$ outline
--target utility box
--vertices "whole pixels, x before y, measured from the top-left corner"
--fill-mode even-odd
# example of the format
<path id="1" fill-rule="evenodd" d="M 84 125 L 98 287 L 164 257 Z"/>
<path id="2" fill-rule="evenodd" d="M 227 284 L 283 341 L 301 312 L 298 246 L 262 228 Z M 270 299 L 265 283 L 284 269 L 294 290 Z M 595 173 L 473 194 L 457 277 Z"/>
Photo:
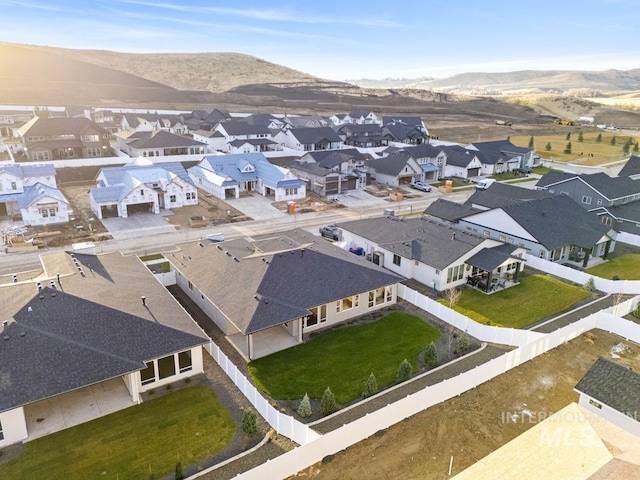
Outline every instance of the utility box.
<path id="1" fill-rule="evenodd" d="M 395 211 L 392 209 L 384 209 L 384 216 L 395 216 Z"/>

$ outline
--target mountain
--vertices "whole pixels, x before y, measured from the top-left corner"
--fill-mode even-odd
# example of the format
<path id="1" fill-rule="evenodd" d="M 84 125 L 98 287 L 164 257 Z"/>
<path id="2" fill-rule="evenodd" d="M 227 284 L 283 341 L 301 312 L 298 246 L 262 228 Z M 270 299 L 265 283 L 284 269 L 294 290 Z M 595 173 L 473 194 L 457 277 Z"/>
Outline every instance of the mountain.
<path id="1" fill-rule="evenodd" d="M 487 73 L 477 72 L 464 73 L 438 79 L 421 79 L 407 80 L 401 85 L 405 88 L 412 88 L 451 93 L 482 95 L 516 94 L 516 95 L 545 93 L 562 94 L 569 93 L 573 90 L 584 90 L 585 96 L 596 96 L 604 93 L 640 90 L 640 69 L 626 71 L 618 70 L 594 71 L 565 71 L 555 70 L 543 71 L 531 70 Z M 357 85 L 366 84 L 368 79 L 350 81 Z"/>

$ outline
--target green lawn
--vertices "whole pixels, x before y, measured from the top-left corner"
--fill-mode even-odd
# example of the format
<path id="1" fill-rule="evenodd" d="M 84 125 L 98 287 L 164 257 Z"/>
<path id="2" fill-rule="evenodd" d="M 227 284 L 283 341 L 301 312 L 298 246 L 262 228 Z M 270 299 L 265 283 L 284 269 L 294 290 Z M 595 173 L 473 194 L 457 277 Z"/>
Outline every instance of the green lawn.
<path id="1" fill-rule="evenodd" d="M 521 328 L 528 326 L 567 309 L 576 303 L 589 297 L 589 293 L 580 287 L 568 284 L 550 276 L 535 274 L 522 277 L 519 285 L 508 288 L 489 295 L 473 289 L 465 289 L 462 293 L 458 302 L 453 308 L 459 312 L 481 323 L 506 327 Z M 446 298 L 440 302 L 447 305 Z"/>
<path id="2" fill-rule="evenodd" d="M 628 254 L 609 260 L 606 262 L 587 269 L 585 272 L 594 276 L 609 279 L 616 275 L 622 280 L 640 280 L 640 255 L 632 254 Z"/>
<path id="3" fill-rule="evenodd" d="M 320 398 L 326 388 L 330 387 L 338 403 L 345 403 L 360 397 L 365 381 L 373 371 L 380 387 L 393 383 L 400 362 L 406 358 L 415 369 L 418 355 L 429 343 L 441 336 L 439 331 L 419 318 L 402 312 L 393 312 L 377 322 L 346 327 L 326 332 L 308 342 L 248 363 L 249 370 L 256 384 L 274 399 L 289 400 L 301 399 L 306 392 L 312 398 Z"/>
<path id="4" fill-rule="evenodd" d="M 158 260 L 164 258 L 163 254 L 157 253 L 156 254 L 152 254 L 139 257 L 142 262 L 152 261 L 153 260 Z"/>
<path id="5" fill-rule="evenodd" d="M 174 471 L 176 463 L 180 461 L 184 467 L 227 448 L 235 433 L 235 422 L 212 391 L 206 387 L 190 387 L 66 430 L 26 443 L 23 451 L 18 458 L 0 466 L 0 479 L 64 480 L 73 479 L 148 479 L 151 473 L 160 478 Z"/>

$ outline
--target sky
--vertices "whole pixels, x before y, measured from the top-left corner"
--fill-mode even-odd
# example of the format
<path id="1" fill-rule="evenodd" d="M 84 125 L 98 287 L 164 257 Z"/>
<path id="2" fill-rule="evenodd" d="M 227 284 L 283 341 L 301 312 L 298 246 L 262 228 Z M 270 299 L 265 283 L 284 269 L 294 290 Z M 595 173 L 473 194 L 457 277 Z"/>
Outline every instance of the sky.
<path id="1" fill-rule="evenodd" d="M 443 77 L 466 72 L 494 72 L 524 70 L 595 70 L 640 68 L 640 2 L 636 0 L 541 0 L 537 1 L 453 0 L 360 1 L 354 0 L 256 1 L 132 0 L 84 0 L 80 1 L 0 0 L 0 41 L 69 48 L 96 49 L 135 53 L 180 52 L 231 52 L 244 53 L 324 78 L 330 79 Z"/>

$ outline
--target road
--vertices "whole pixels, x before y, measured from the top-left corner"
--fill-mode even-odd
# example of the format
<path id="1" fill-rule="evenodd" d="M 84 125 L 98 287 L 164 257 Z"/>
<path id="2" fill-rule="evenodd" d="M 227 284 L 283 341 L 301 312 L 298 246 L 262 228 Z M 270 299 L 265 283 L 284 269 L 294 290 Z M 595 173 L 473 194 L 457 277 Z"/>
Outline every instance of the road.
<path id="1" fill-rule="evenodd" d="M 317 226 L 382 216 L 385 208 L 393 209 L 396 215 L 420 215 L 428 205 L 440 197 L 457 202 L 464 202 L 471 194 L 473 190 L 464 190 L 446 194 L 440 192 L 420 193 L 418 197 L 390 203 L 384 208 L 380 206 L 379 199 L 372 198 L 372 204 L 353 208 L 331 209 L 317 212 L 297 213 L 270 220 L 255 220 L 193 230 L 185 230 L 157 235 L 119 240 L 109 240 L 95 244 L 99 253 L 120 252 L 124 254 L 145 254 L 170 250 L 177 244 L 204 238 L 211 233 L 223 233 L 225 239 L 232 239 L 244 236 L 254 236 L 298 228 L 305 228 L 318 236 Z M 41 267 L 39 254 L 65 250 L 70 247 L 62 247 L 53 249 L 45 249 L 33 252 L 5 254 L 0 252 L 0 275 L 5 275 L 38 269 Z"/>

